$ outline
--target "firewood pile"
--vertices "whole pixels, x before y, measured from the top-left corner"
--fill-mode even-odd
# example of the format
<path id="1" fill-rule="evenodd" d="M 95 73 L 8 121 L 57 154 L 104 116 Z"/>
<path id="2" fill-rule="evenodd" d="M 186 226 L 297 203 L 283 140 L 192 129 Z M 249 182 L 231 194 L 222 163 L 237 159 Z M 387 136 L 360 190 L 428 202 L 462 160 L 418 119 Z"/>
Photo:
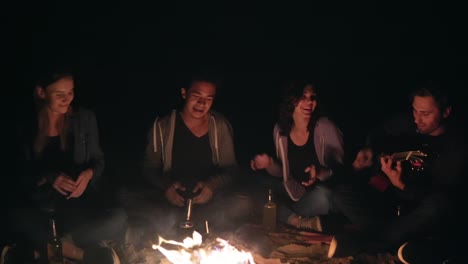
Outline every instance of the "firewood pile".
<path id="1" fill-rule="evenodd" d="M 384 264 L 395 264 L 400 263 L 396 257 L 388 253 L 384 254 L 374 255 L 362 254 L 354 257 L 336 258 L 331 259 L 327 257 L 328 249 L 333 236 L 329 235 L 305 231 L 301 231 L 281 226 L 274 231 L 266 231 L 260 226 L 250 225 L 246 225 L 237 230 L 236 235 L 240 241 L 249 241 L 247 248 L 253 249 L 255 262 L 258 264 L 273 264 L 278 263 L 301 264 Z"/>

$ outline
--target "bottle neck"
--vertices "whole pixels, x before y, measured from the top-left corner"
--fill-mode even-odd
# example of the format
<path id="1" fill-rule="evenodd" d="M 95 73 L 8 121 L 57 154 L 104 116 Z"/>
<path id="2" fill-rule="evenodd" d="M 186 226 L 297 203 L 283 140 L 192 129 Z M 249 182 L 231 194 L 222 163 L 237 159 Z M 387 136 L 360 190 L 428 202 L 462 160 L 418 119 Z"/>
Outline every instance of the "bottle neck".
<path id="1" fill-rule="evenodd" d="M 53 238 L 56 238 L 58 236 L 57 233 L 55 220 L 51 220 L 50 225 L 51 225 L 52 233 Z"/>

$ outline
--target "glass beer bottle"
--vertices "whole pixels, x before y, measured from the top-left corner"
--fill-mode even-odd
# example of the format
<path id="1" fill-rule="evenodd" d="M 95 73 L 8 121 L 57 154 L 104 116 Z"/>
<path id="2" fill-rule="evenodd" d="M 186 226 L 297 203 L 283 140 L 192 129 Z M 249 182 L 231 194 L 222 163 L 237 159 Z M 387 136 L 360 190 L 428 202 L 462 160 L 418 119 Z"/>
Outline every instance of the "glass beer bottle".
<path id="1" fill-rule="evenodd" d="M 272 198 L 272 191 L 273 190 L 269 189 L 268 196 L 268 200 L 266 204 L 264 205 L 263 210 L 263 225 L 266 229 L 270 230 L 274 230 L 276 229 L 277 217 L 277 207 Z"/>
<path id="2" fill-rule="evenodd" d="M 62 243 L 58 234 L 56 226 L 56 222 L 55 219 L 51 219 L 50 222 L 51 233 L 51 237 L 48 243 L 49 264 L 64 264 L 64 261 L 62 249 Z"/>

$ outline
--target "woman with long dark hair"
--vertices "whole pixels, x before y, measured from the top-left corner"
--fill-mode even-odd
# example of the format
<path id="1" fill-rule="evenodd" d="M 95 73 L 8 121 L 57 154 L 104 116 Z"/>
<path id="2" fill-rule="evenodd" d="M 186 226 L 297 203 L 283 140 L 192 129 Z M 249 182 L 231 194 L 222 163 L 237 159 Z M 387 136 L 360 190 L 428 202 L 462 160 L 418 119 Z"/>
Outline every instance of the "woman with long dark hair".
<path id="1" fill-rule="evenodd" d="M 317 86 L 312 82 L 300 80 L 296 80 L 289 83 L 286 87 L 286 91 L 280 109 L 279 119 L 274 128 L 273 134 L 276 151 L 276 157 L 274 158 L 265 153 L 256 155 L 251 161 L 251 169 L 256 170 L 265 169 L 270 175 L 275 176 L 282 180 L 282 186 L 279 192 L 286 192 L 289 197 L 279 208 L 279 220 L 298 228 L 309 229 L 317 231 L 323 231 L 318 215 L 325 215 L 331 212 L 330 193 L 330 188 L 338 178 L 343 165 L 344 154 L 342 133 L 335 123 L 319 111 L 319 106 Z"/>

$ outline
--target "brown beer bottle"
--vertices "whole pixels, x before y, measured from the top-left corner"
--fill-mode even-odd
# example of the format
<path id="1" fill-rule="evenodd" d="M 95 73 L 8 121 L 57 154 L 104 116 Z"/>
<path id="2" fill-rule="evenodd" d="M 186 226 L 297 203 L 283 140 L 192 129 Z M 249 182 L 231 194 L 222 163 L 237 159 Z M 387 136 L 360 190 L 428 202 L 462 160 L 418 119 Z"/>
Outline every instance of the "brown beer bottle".
<path id="1" fill-rule="evenodd" d="M 266 204 L 264 205 L 263 210 L 263 225 L 266 229 L 270 230 L 274 230 L 276 229 L 277 217 L 277 205 L 273 202 L 272 195 L 272 191 L 273 190 L 269 189 L 268 196 L 268 200 Z"/>
<path id="2" fill-rule="evenodd" d="M 62 249 L 62 243 L 58 234 L 56 226 L 56 222 L 53 218 L 50 220 L 51 236 L 51 237 L 48 243 L 49 264 L 64 264 L 64 261 Z"/>

